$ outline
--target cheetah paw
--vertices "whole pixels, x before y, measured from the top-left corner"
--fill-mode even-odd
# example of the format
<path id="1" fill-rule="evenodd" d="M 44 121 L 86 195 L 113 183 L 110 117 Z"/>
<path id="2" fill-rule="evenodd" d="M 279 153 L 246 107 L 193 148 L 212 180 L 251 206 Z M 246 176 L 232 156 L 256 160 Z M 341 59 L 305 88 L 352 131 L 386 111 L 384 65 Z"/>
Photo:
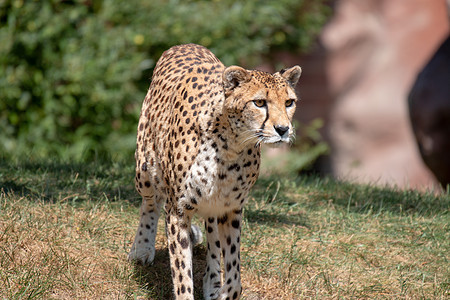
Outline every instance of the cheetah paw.
<path id="1" fill-rule="evenodd" d="M 208 291 L 204 293 L 204 299 L 207 300 L 217 300 L 224 299 L 226 298 L 220 297 L 219 299 L 220 294 L 219 291 L 220 291 L 219 289 L 213 292 Z"/>
<path id="2" fill-rule="evenodd" d="M 221 285 L 220 281 L 212 282 L 208 279 L 211 277 L 207 276 L 208 280 L 206 282 L 205 281 L 203 286 L 204 292 L 203 292 L 205 300 L 216 300 L 225 299 L 225 297 L 221 297 Z"/>
<path id="3" fill-rule="evenodd" d="M 203 241 L 203 237 L 201 229 L 196 225 L 191 224 L 190 239 L 191 239 L 193 246 L 198 245 L 202 243 Z"/>
<path id="4" fill-rule="evenodd" d="M 133 246 L 128 255 L 128 259 L 129 261 L 133 261 L 139 263 L 143 265 L 149 265 L 153 262 L 155 254 L 155 249 L 146 247 L 136 248 L 133 244 Z"/>

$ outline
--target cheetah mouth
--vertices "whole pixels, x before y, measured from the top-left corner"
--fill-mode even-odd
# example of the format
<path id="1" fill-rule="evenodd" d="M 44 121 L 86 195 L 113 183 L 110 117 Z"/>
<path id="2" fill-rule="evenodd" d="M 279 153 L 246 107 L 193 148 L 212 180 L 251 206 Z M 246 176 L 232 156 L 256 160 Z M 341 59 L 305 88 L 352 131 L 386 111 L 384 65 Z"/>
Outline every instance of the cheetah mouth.
<path id="1" fill-rule="evenodd" d="M 289 144 L 291 143 L 290 139 L 282 139 L 278 138 L 277 140 L 268 139 L 268 140 L 263 141 L 263 143 L 269 145 L 267 146 L 276 147 L 274 148 L 279 147 L 283 145 Z"/>
<path id="2" fill-rule="evenodd" d="M 294 137 L 294 135 L 285 136 L 281 137 L 282 136 L 272 134 L 268 134 L 264 132 L 260 132 L 259 134 L 256 134 L 256 143 L 259 144 L 265 144 L 271 147 L 278 147 L 287 144 L 292 144 Z"/>

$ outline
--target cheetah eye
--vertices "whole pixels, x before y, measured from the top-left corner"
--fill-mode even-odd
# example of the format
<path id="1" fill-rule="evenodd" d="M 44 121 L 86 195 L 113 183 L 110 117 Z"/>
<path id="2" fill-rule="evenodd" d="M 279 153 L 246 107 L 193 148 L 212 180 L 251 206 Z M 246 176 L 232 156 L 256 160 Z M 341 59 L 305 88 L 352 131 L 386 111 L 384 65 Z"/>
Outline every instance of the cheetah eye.
<path id="1" fill-rule="evenodd" d="M 290 107 L 293 106 L 294 102 L 294 100 L 292 99 L 290 99 L 286 101 L 285 104 L 286 107 Z"/>
<path id="2" fill-rule="evenodd" d="M 266 105 L 266 100 L 253 100 L 253 104 L 254 102 L 255 106 L 260 107 L 265 107 Z"/>

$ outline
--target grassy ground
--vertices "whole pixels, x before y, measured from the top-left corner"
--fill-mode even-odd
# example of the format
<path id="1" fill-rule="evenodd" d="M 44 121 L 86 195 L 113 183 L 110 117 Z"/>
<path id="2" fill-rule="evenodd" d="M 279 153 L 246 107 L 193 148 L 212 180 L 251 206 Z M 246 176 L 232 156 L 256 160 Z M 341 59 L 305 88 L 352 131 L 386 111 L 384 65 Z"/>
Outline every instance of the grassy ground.
<path id="1" fill-rule="evenodd" d="M 244 212 L 242 244 L 243 299 L 450 299 L 450 196 L 448 192 L 438 196 L 414 192 L 355 185 L 311 177 L 292 178 L 271 176 L 260 178 L 251 195 L 250 201 Z M 0 160 L 0 299 L 78 298 L 87 299 L 133 298 L 170 299 L 171 291 L 170 273 L 163 226 L 160 221 L 156 258 L 152 267 L 140 267 L 129 264 L 126 259 L 137 226 L 139 199 L 133 188 L 133 164 L 102 163 L 74 164 L 51 162 L 27 162 L 15 163 Z M 201 281 L 204 265 L 205 245 L 194 248 L 196 298 L 201 299 Z"/>

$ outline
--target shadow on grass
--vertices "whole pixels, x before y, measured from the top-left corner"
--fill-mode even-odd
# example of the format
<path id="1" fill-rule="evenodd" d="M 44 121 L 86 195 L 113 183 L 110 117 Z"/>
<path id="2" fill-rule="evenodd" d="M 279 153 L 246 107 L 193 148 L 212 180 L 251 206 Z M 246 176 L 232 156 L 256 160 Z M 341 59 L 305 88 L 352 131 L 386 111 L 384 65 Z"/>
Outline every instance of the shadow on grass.
<path id="1" fill-rule="evenodd" d="M 173 289 L 169 257 L 168 248 L 156 249 L 155 258 L 151 266 L 144 266 L 137 264 L 135 266 L 135 278 L 139 284 L 147 290 L 151 299 L 164 300 L 169 299 L 173 299 Z M 203 245 L 194 246 L 193 255 L 194 299 L 203 299 L 202 292 L 202 282 L 206 264 L 206 249 Z"/>
<path id="2" fill-rule="evenodd" d="M 25 184 L 18 184 L 17 182 L 10 180 L 0 180 L 0 191 L 2 190 L 6 193 L 14 193 L 19 194 L 23 196 L 26 196 L 30 194 L 30 192 L 28 188 L 27 188 Z"/>
<path id="3" fill-rule="evenodd" d="M 0 160 L 0 189 L 7 193 L 13 193 L 17 195 L 30 197 L 45 201 L 55 201 L 63 199 L 70 199 L 74 202 L 89 200 L 92 201 L 103 201 L 106 199 L 109 201 L 128 200 L 134 204 L 138 205 L 140 201 L 134 187 L 134 165 L 122 163 L 106 162 L 75 163 L 45 160 L 36 162 L 32 161 L 14 163 Z"/>
<path id="4" fill-rule="evenodd" d="M 450 190 L 439 193 L 429 192 L 421 192 L 414 190 L 401 190 L 397 188 L 371 185 L 355 184 L 335 180 L 329 177 L 321 178 L 314 176 L 304 176 L 293 179 L 285 177 L 268 176 L 259 179 L 252 194 L 257 202 L 267 202 L 276 194 L 276 206 L 290 205 L 294 202 L 304 209 L 311 210 L 318 210 L 330 205 L 348 212 L 367 214 L 368 212 L 375 213 L 387 212 L 400 215 L 409 214 L 414 214 L 427 216 L 445 214 L 449 212 L 450 204 Z M 255 218 L 260 217 L 269 221 L 276 219 L 283 223 L 292 222 L 302 225 L 302 218 L 294 222 L 291 218 L 279 213 L 255 212 Z M 308 222 L 306 218 L 303 225 L 307 226 Z"/>
<path id="5" fill-rule="evenodd" d="M 363 213 L 371 212 L 376 214 L 386 212 L 399 215 L 407 214 L 428 216 L 445 214 L 449 212 L 450 204 L 450 195 L 449 191 L 443 191 L 437 195 L 433 191 L 425 192 L 421 192 L 414 190 L 402 190 L 393 187 L 357 184 L 338 181 L 328 178 L 319 180 L 313 177 L 301 178 L 301 185 L 307 190 L 314 190 L 316 193 L 311 193 L 310 200 L 313 203 L 319 203 L 325 200 L 332 200 L 333 205 L 339 206 L 344 209 L 350 212 Z"/>
<path id="6" fill-rule="evenodd" d="M 279 227 L 293 225 L 309 228 L 311 223 L 306 215 L 301 213 L 296 213 L 289 215 L 283 213 L 279 213 L 269 212 L 265 210 L 261 210 L 255 209 L 251 206 L 244 209 L 244 215 L 248 223 L 253 223 L 264 224 L 273 227 Z"/>

